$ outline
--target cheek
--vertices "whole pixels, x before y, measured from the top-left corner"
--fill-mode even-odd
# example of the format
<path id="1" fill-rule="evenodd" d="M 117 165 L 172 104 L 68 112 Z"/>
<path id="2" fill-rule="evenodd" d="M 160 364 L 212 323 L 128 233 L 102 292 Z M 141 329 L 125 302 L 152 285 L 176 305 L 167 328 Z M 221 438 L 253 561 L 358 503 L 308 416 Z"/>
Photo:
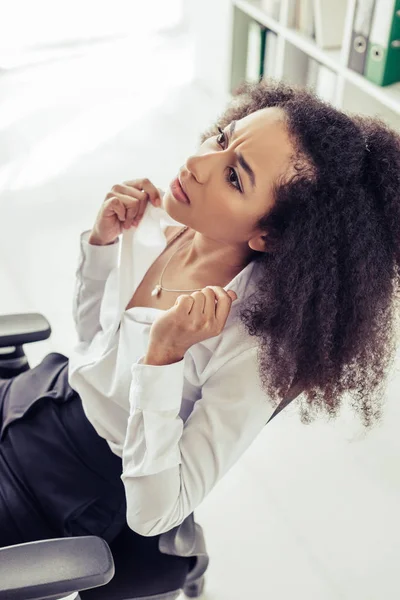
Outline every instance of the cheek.
<path id="1" fill-rule="evenodd" d="M 239 208 L 227 203 L 225 204 L 221 203 L 216 207 L 211 207 L 207 215 L 207 227 L 211 234 L 217 238 L 220 236 L 229 241 L 236 242 L 242 239 L 246 239 L 247 234 L 252 230 L 253 221 L 244 213 L 243 208 L 240 211 Z"/>

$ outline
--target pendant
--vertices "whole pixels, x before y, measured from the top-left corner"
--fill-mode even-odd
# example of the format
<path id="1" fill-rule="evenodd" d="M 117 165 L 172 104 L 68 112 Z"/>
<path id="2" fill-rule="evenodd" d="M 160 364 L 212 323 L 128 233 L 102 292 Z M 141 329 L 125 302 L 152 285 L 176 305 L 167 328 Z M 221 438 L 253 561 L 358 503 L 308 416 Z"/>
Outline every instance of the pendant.
<path id="1" fill-rule="evenodd" d="M 160 285 L 156 285 L 154 289 L 152 291 L 150 296 L 157 297 L 160 295 L 162 289 Z"/>

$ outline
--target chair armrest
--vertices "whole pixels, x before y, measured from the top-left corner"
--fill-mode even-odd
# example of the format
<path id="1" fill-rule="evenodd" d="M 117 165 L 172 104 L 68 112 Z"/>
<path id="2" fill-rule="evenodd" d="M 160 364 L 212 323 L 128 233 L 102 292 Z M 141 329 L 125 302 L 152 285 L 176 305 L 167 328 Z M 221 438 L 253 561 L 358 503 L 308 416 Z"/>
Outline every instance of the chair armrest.
<path id="1" fill-rule="evenodd" d="M 39 341 L 49 338 L 51 334 L 51 328 L 49 323 L 45 317 L 38 313 L 23 313 L 21 314 L 12 314 L 0 315 L 0 347 L 19 346 L 23 344 Z"/>
<path id="2" fill-rule="evenodd" d="M 113 558 L 109 547 L 105 540 L 96 536 L 81 536 L 75 537 L 44 540 L 0 548 L 0 600 L 36 600 L 45 598 L 49 600 L 63 597 L 75 592 L 104 585 L 112 579 L 115 572 Z"/>

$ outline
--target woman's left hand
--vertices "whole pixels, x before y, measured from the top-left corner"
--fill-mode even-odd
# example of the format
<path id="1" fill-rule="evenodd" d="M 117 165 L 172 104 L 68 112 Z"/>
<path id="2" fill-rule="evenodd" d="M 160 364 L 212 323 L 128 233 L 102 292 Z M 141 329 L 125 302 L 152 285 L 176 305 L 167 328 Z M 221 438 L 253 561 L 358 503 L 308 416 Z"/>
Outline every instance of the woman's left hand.
<path id="1" fill-rule="evenodd" d="M 153 357 L 162 364 L 164 360 L 175 362 L 182 359 L 186 351 L 193 345 L 206 339 L 219 335 L 225 326 L 231 307 L 232 302 L 237 299 L 236 293 L 230 289 L 227 293 L 221 286 L 207 286 L 200 291 L 196 291 L 189 295 L 185 294 L 178 297 L 174 305 L 157 319 L 153 324 L 151 328 L 148 348 L 146 356 Z"/>

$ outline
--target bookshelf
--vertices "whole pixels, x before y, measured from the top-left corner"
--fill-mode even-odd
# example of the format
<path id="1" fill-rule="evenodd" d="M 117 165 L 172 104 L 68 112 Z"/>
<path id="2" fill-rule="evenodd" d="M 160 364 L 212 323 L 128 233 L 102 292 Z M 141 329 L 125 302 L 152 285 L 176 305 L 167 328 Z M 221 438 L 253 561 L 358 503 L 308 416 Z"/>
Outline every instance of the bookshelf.
<path id="1" fill-rule="evenodd" d="M 246 79 L 246 67 L 248 43 L 248 27 L 253 20 L 276 34 L 276 41 L 273 73 L 266 74 L 289 84 L 295 84 L 307 87 L 307 73 L 311 61 L 327 68 L 335 74 L 334 94 L 329 100 L 335 107 L 350 113 L 363 114 L 382 117 L 392 128 L 400 131 L 400 82 L 381 87 L 370 81 L 347 66 L 356 0 L 347 0 L 345 20 L 341 47 L 329 49 L 319 47 L 314 39 L 294 28 L 294 17 L 297 0 L 281 0 L 278 18 L 274 18 L 263 9 L 261 0 L 231 0 L 230 72 L 229 93 L 242 81 Z"/>

